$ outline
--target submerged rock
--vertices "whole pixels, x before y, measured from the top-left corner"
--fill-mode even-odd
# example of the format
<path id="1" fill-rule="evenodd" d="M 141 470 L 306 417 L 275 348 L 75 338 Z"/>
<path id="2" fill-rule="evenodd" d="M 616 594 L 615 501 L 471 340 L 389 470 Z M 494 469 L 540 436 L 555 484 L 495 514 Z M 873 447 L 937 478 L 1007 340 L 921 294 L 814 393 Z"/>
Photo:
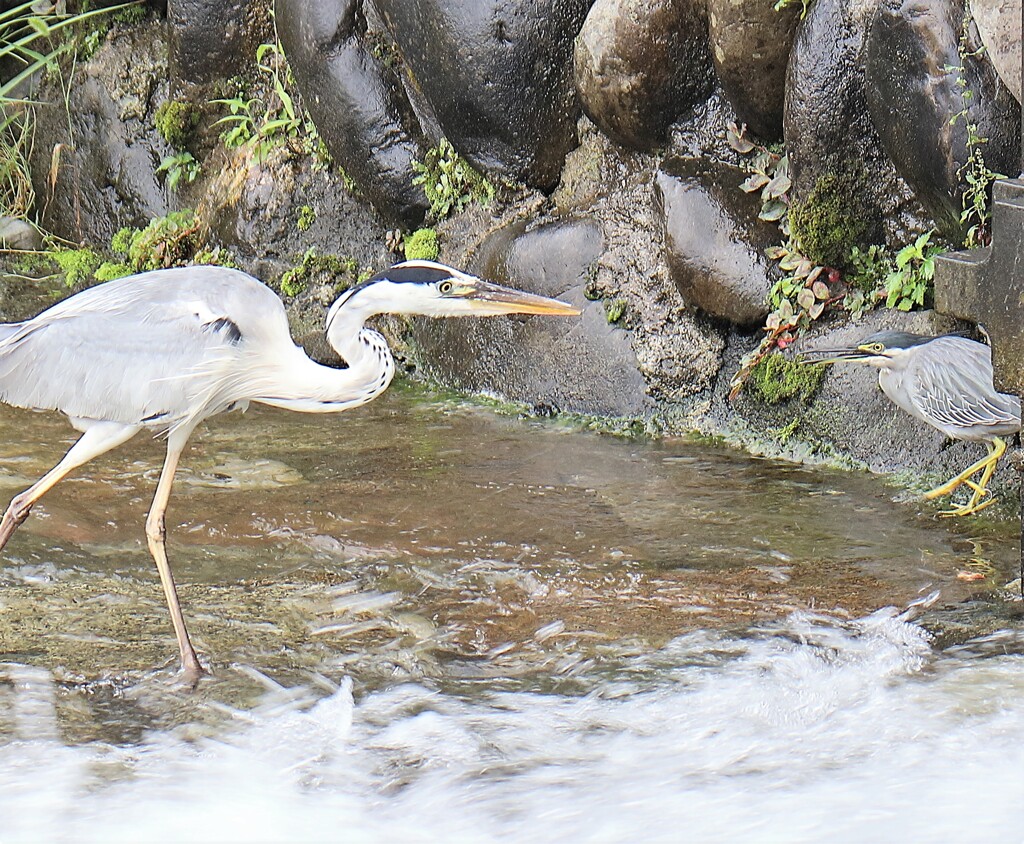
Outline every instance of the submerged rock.
<path id="1" fill-rule="evenodd" d="M 987 54 L 961 56 L 957 53 L 964 22 L 963 0 L 951 0 L 922 4 L 917 0 L 883 0 L 868 32 L 865 67 L 867 104 L 885 150 L 941 228 L 960 239 L 962 194 L 967 185 L 960 173 L 969 157 L 967 122 L 976 124 L 980 135 L 990 140 L 979 147 L 988 169 L 1009 174 L 1019 168 L 1020 108 L 998 76 Z M 975 54 L 980 46 L 973 28 L 969 27 L 967 53 Z M 966 109 L 968 114 L 952 124 L 950 118 Z M 959 86 L 961 65 L 967 89 Z"/>
<path id="2" fill-rule="evenodd" d="M 716 73 L 726 96 L 736 110 L 738 121 L 747 124 L 756 135 L 767 140 L 782 139 L 786 69 L 789 55 L 800 19 L 800 4 L 793 4 L 778 10 L 762 0 L 708 0 L 709 27 Z"/>
<path id="3" fill-rule="evenodd" d="M 779 240 L 778 228 L 758 219 L 759 202 L 738 188 L 745 175 L 737 168 L 702 160 L 673 158 L 664 162 L 655 179 L 655 197 L 665 226 L 665 255 L 673 280 L 686 301 L 711 315 L 741 326 L 754 326 L 762 322 L 768 313 L 766 299 L 770 286 L 764 250 Z"/>
<path id="4" fill-rule="evenodd" d="M 556 185 L 564 157 L 573 144 L 575 123 L 578 113 L 571 77 L 572 44 L 589 6 L 589 0 L 374 0 L 374 4 L 388 25 L 411 77 L 409 82 L 424 95 L 442 131 L 458 151 L 479 168 L 518 179 L 545 190 Z"/>
<path id="5" fill-rule="evenodd" d="M 307 108 L 333 157 L 337 160 L 370 201 L 385 216 L 412 226 L 422 219 L 428 204 L 421 188 L 413 183 L 415 173 L 412 166 L 419 154 L 419 127 L 396 73 L 361 45 L 357 32 L 358 0 L 326 0 L 314 4 L 299 0 L 276 0 L 278 30 Z"/>
<path id="6" fill-rule="evenodd" d="M 602 131 L 618 143 L 637 149 L 650 149 L 664 142 L 667 128 L 680 113 L 708 97 L 713 88 L 713 71 L 706 33 L 707 25 L 704 5 L 693 0 L 596 0 L 576 40 L 574 68 L 576 87 L 585 112 Z"/>

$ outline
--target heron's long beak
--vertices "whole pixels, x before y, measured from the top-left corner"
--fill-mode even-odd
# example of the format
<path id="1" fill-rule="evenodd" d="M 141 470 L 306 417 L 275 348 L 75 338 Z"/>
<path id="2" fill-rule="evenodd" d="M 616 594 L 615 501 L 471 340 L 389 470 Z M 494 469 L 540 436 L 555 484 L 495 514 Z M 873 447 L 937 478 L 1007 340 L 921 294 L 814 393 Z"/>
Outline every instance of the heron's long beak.
<path id="1" fill-rule="evenodd" d="M 466 297 L 466 301 L 479 306 L 480 312 L 494 315 L 519 313 L 528 314 L 563 315 L 569 316 L 581 314 L 580 309 L 557 300 L 478 280 L 473 289 Z"/>
<path id="2" fill-rule="evenodd" d="M 821 364 L 830 364 L 840 362 L 864 362 L 877 356 L 859 347 L 851 348 L 809 350 L 802 352 L 802 356 L 808 363 Z"/>

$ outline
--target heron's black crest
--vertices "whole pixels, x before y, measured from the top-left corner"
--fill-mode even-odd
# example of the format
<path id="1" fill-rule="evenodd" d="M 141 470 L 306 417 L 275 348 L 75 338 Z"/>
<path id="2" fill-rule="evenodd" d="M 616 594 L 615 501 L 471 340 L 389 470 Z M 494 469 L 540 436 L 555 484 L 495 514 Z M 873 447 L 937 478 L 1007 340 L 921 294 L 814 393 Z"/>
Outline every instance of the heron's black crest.
<path id="1" fill-rule="evenodd" d="M 378 273 L 369 279 L 366 284 L 387 280 L 393 283 L 436 283 L 452 277 L 451 271 L 445 267 L 426 262 L 405 262 Z"/>
<path id="2" fill-rule="evenodd" d="M 938 338 L 934 336 L 922 335 L 906 332 L 887 330 L 874 333 L 860 342 L 860 346 L 868 346 L 874 344 L 881 344 L 887 349 L 905 349 L 927 343 Z"/>

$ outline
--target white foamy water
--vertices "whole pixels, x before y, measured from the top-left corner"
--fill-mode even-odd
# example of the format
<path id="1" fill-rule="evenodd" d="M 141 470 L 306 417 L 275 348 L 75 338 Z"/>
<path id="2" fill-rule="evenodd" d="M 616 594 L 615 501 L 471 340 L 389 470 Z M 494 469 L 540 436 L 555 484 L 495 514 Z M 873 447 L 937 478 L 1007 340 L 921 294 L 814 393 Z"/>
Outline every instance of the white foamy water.
<path id="1" fill-rule="evenodd" d="M 0 841 L 598 841 L 1021 841 L 1020 800 L 1024 790 L 1024 656 L 968 658 L 933 653 L 923 630 L 888 611 L 855 622 L 840 624 L 823 618 L 795 617 L 781 628 L 740 639 L 697 632 L 620 668 L 584 697 L 502 692 L 470 700 L 416 686 L 392 687 L 353 703 L 349 683 L 317 701 L 311 691 L 272 694 L 258 710 L 238 714 L 218 738 L 190 739 L 184 729 L 153 733 L 132 746 L 62 744 L 51 682 L 43 671 L 9 666 L 5 677 L 14 688 L 10 733 L 0 746 Z"/>

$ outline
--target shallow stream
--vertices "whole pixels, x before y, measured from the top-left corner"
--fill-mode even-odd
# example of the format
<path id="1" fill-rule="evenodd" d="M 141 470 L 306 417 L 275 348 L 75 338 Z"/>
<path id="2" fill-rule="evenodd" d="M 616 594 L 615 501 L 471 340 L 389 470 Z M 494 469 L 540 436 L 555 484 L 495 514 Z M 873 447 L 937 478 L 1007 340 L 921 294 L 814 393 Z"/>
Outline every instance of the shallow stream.
<path id="1" fill-rule="evenodd" d="M 170 504 L 168 545 L 194 642 L 214 673 L 190 693 L 174 677 L 176 648 L 142 526 L 161 460 L 161 444 L 141 437 L 56 487 L 0 556 L 0 840 L 703 841 L 1020 840 L 1018 801 L 1024 787 L 1024 634 L 1012 610 L 991 597 L 1016 576 L 1020 544 L 1012 524 L 949 522 L 875 477 L 772 462 L 685 441 L 623 441 L 397 389 L 368 407 L 333 418 L 257 409 L 215 419 L 192 439 Z M 55 463 L 73 435 L 61 418 L 0 409 L 0 495 L 7 499 Z M 927 623 L 935 607 L 1003 606 L 1005 629 L 963 643 Z"/>

